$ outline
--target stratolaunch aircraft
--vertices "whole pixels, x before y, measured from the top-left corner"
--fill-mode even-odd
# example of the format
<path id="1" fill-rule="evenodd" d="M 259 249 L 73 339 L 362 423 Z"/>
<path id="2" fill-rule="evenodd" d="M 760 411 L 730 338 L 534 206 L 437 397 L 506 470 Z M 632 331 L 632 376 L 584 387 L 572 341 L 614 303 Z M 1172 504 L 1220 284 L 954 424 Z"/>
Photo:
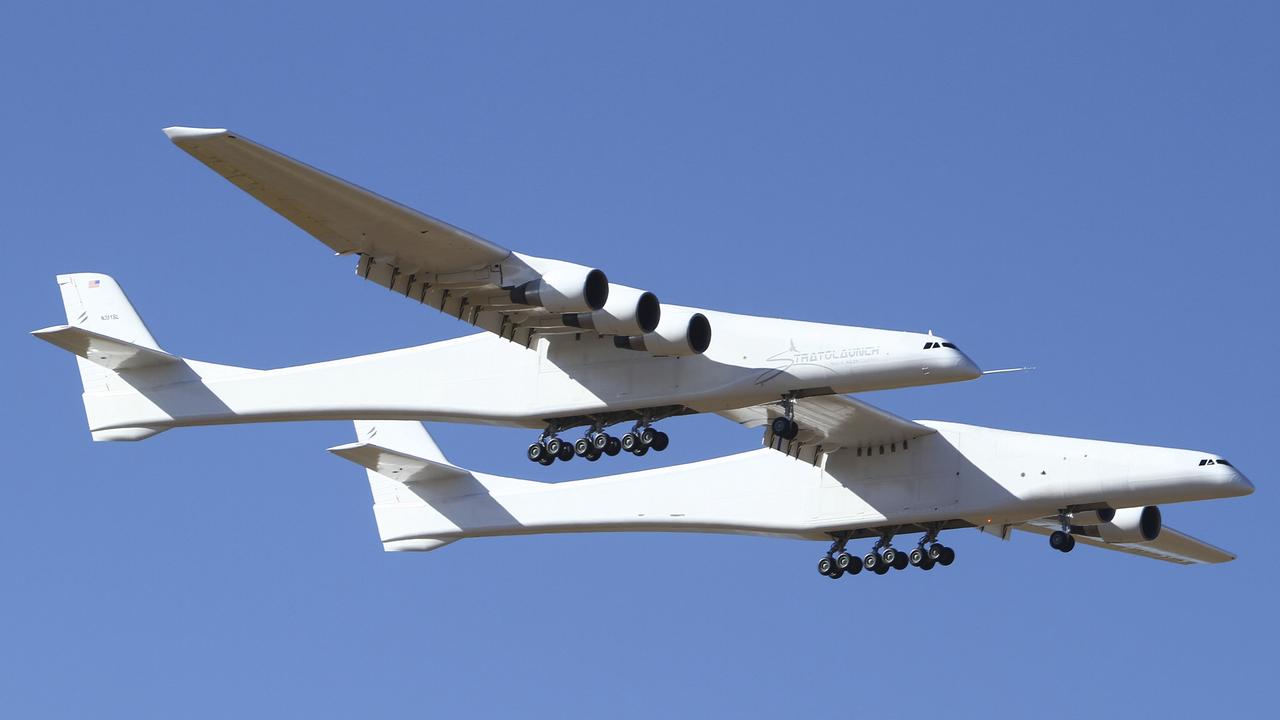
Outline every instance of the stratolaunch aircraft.
<path id="1" fill-rule="evenodd" d="M 166 128 L 171 141 L 338 253 L 355 257 L 357 274 L 397 294 L 463 320 L 488 332 L 411 348 L 289 368 L 262 371 L 185 359 L 161 350 L 113 278 L 95 272 L 58 276 L 68 324 L 36 331 L 34 335 L 78 355 L 88 421 L 94 440 L 138 440 L 177 426 L 314 419 L 421 419 L 529 427 L 543 431 L 527 455 L 538 462 L 664 449 L 669 439 L 651 423 L 678 414 L 725 411 L 777 402 L 776 434 L 794 448 L 823 441 L 819 433 L 805 432 L 789 410 L 797 398 L 976 379 L 982 373 L 954 344 L 934 335 L 754 317 L 662 304 L 652 292 L 612 283 L 600 269 L 513 252 L 275 152 L 225 129 Z M 574 427 L 587 429 L 572 445 L 557 435 Z M 623 437 L 612 437 L 605 429 L 624 422 L 633 426 Z"/>
<path id="2" fill-rule="evenodd" d="M 541 533 L 624 531 L 707 532 L 749 534 L 832 541 L 817 569 L 831 579 L 867 570 L 880 574 L 912 565 L 926 570 L 954 562 L 955 552 L 937 541 L 940 531 L 975 527 L 1006 540 L 1014 529 L 1048 535 L 1051 548 L 1067 553 L 1079 542 L 1181 564 L 1218 563 L 1234 559 L 1234 555 L 1163 526 L 1158 504 L 1243 496 L 1253 492 L 1252 483 L 1227 461 L 1214 453 L 1012 432 L 947 422 L 906 420 L 848 397 L 828 396 L 797 399 L 794 411 L 800 423 L 819 430 L 841 448 L 798 459 L 768 448 L 677 466 L 570 482 L 547 483 L 498 477 L 462 469 L 447 460 L 419 422 L 355 421 L 358 442 L 329 450 L 367 468 L 378 528 L 385 551 L 428 551 L 462 538 Z M 768 410 L 759 408 L 737 412 L 744 424 L 765 424 Z M 877 538 L 863 558 L 849 551 L 846 543 L 856 538 Z M 919 533 L 913 548 L 905 552 L 892 545 L 895 537 Z M 765 444 L 776 447 L 767 428 Z"/>

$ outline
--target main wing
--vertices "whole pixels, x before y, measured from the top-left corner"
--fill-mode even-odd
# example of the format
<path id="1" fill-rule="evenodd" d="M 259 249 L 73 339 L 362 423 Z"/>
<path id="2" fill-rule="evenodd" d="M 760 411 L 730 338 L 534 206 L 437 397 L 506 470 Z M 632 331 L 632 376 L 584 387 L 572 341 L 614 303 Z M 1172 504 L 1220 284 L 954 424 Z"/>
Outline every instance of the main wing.
<path id="1" fill-rule="evenodd" d="M 664 316 L 654 294 L 609 282 L 602 271 L 568 262 L 517 253 L 296 160 L 225 129 L 170 127 L 164 133 L 180 148 L 341 255 L 358 255 L 357 274 L 397 293 L 506 338 L 529 346 L 537 336 L 580 335 L 612 336 L 616 346 L 661 355 L 700 354 L 710 342 L 710 330 L 706 318 L 697 312 L 674 309 Z"/>
<path id="2" fill-rule="evenodd" d="M 1154 541 L 1140 543 L 1109 543 L 1083 535 L 1074 535 L 1076 541 L 1104 549 L 1117 551 L 1183 565 L 1198 564 L 1212 564 L 1228 562 L 1237 558 L 1234 554 L 1167 527 L 1163 527 Z M 1046 518 L 1013 526 L 1021 531 L 1048 536 L 1060 527 L 1057 518 Z"/>
<path id="3" fill-rule="evenodd" d="M 800 428 L 796 438 L 789 440 L 776 436 L 770 426 L 773 420 L 785 414 L 781 403 L 761 405 L 719 412 L 723 416 L 747 427 L 765 427 L 764 444 L 793 456 L 815 462 L 821 454 L 844 448 L 870 448 L 905 442 L 937 431 L 845 395 L 826 395 L 800 398 L 793 401 L 793 418 Z"/>

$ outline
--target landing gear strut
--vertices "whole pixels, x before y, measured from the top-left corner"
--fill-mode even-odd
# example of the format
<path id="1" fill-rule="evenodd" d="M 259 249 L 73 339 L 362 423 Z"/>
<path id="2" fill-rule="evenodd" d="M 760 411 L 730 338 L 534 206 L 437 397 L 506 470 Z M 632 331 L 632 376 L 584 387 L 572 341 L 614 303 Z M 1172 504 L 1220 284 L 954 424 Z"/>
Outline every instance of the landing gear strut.
<path id="1" fill-rule="evenodd" d="M 1066 553 L 1070 552 L 1075 546 L 1076 542 L 1074 537 L 1071 533 L 1070 517 L 1065 511 L 1059 512 L 1059 520 L 1062 529 L 1053 531 L 1049 538 L 1049 543 L 1052 548 L 1061 552 Z"/>

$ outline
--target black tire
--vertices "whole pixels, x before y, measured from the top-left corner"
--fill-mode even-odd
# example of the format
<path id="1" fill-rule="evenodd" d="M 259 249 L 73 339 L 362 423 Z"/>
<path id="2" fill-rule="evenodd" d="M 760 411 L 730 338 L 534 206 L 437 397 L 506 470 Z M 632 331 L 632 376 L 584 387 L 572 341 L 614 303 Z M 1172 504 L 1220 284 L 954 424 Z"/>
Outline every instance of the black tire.
<path id="1" fill-rule="evenodd" d="M 1067 553 L 1072 551 L 1076 545 L 1076 541 L 1073 535 L 1068 535 L 1066 544 L 1061 549 L 1062 552 Z"/>
<path id="2" fill-rule="evenodd" d="M 903 554 L 894 548 L 890 547 L 881 551 L 881 559 L 887 564 L 894 567 L 897 563 L 897 557 Z"/>
<path id="3" fill-rule="evenodd" d="M 942 556 L 936 561 L 944 567 L 949 566 L 954 562 L 955 556 L 955 551 L 948 547 L 944 547 Z"/>
<path id="4" fill-rule="evenodd" d="M 785 417 L 776 417 L 771 423 L 771 429 L 774 435 L 786 439 L 790 431 L 792 421 Z"/>
<path id="5" fill-rule="evenodd" d="M 552 464 L 555 460 L 555 456 L 548 455 L 544 455 L 538 462 L 544 466 L 548 466 Z"/>
<path id="6" fill-rule="evenodd" d="M 830 556 L 826 556 L 821 558 L 818 564 L 818 571 L 825 576 L 830 576 L 830 573 L 835 569 L 835 562 Z"/>
<path id="7" fill-rule="evenodd" d="M 864 568 L 867 570 L 878 572 L 880 567 L 883 566 L 887 567 L 887 564 L 883 560 L 880 555 L 873 551 L 866 554 L 863 559 Z"/>
<path id="8" fill-rule="evenodd" d="M 633 432 L 625 433 L 620 440 L 622 449 L 628 452 L 634 452 L 635 448 L 640 445 L 639 436 Z"/>
<path id="9" fill-rule="evenodd" d="M 593 447 L 588 438 L 583 437 L 574 442 L 574 453 L 580 457 L 586 457 L 591 449 Z"/>
<path id="10" fill-rule="evenodd" d="M 561 450 L 566 444 L 558 438 L 551 438 L 545 442 L 545 448 L 548 454 L 559 457 L 561 454 Z"/>
<path id="11" fill-rule="evenodd" d="M 936 562 L 940 558 L 945 547 L 938 543 L 933 543 L 929 547 L 927 552 L 930 558 Z"/>
<path id="12" fill-rule="evenodd" d="M 601 453 L 593 448 L 584 456 L 588 461 L 594 462 L 599 460 L 601 456 Z"/>
<path id="13" fill-rule="evenodd" d="M 649 452 L 649 447 L 644 445 L 639 445 L 633 450 L 633 454 L 637 456 L 643 456 Z"/>
<path id="14" fill-rule="evenodd" d="M 892 565 L 895 570 L 905 570 L 909 565 L 909 559 L 907 553 L 898 552 Z"/>
<path id="15" fill-rule="evenodd" d="M 546 448 L 540 443 L 534 443 L 529 446 L 527 450 L 527 457 L 530 461 L 539 462 L 546 453 Z"/>
<path id="16" fill-rule="evenodd" d="M 607 447 L 611 437 L 605 433 L 601 432 L 596 434 L 591 441 L 593 447 L 598 451 L 602 451 Z"/>
<path id="17" fill-rule="evenodd" d="M 572 460 L 575 455 L 573 447 L 567 443 L 562 442 L 560 445 L 559 452 L 557 456 L 559 460 L 564 461 Z"/>
<path id="18" fill-rule="evenodd" d="M 835 557 L 836 566 L 844 570 L 848 570 L 856 560 L 849 552 L 840 552 Z"/>
<path id="19" fill-rule="evenodd" d="M 878 575 L 884 575 L 892 568 L 888 564 L 880 563 L 873 572 Z"/>
<path id="20" fill-rule="evenodd" d="M 1049 543 L 1051 547 L 1056 550 L 1063 551 L 1063 547 L 1068 543 L 1068 539 L 1071 537 L 1068 533 L 1061 530 L 1054 530 L 1049 537 Z"/>
<path id="21" fill-rule="evenodd" d="M 827 576 L 833 579 L 838 579 L 844 575 L 845 571 L 837 567 Z"/>
<path id="22" fill-rule="evenodd" d="M 665 450 L 669 445 L 669 436 L 664 432 L 658 431 L 655 435 L 652 447 L 655 451 L 660 452 Z"/>
<path id="23" fill-rule="evenodd" d="M 610 437 L 609 441 L 604 449 L 604 453 L 612 457 L 618 455 L 622 448 L 620 440 L 614 437 Z"/>
<path id="24" fill-rule="evenodd" d="M 921 567 L 928 557 L 927 552 L 921 547 L 917 547 L 910 551 L 909 556 L 909 562 L 911 566 L 917 567 Z"/>
<path id="25" fill-rule="evenodd" d="M 936 563 L 933 559 L 929 557 L 926 552 L 923 562 L 918 566 L 923 570 L 927 571 L 933 569 Z"/>
<path id="26" fill-rule="evenodd" d="M 657 431 L 651 428 L 643 428 L 639 435 L 640 444 L 646 447 L 652 446 L 657 435 Z"/>

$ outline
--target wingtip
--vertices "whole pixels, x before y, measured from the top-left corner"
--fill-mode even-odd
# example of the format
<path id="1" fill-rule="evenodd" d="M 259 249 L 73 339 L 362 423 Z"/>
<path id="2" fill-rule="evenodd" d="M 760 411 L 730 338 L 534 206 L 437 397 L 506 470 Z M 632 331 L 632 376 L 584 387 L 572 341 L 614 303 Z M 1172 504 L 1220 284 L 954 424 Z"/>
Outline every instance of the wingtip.
<path id="1" fill-rule="evenodd" d="M 227 134 L 228 130 L 224 128 L 201 128 L 178 126 L 171 126 L 162 129 L 164 133 L 171 141 L 176 142 L 184 140 L 198 139 Z"/>

